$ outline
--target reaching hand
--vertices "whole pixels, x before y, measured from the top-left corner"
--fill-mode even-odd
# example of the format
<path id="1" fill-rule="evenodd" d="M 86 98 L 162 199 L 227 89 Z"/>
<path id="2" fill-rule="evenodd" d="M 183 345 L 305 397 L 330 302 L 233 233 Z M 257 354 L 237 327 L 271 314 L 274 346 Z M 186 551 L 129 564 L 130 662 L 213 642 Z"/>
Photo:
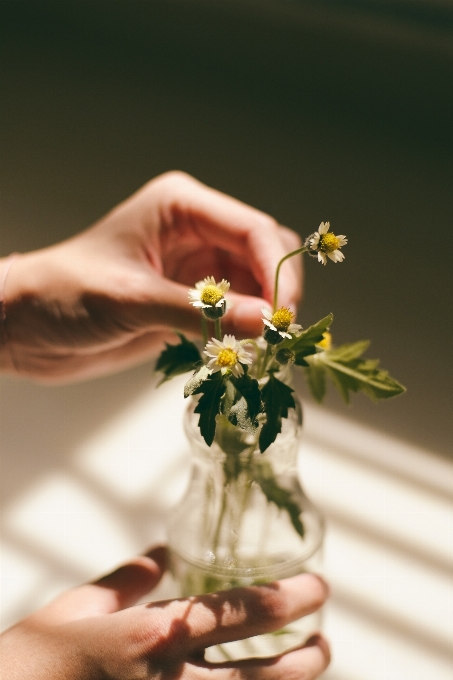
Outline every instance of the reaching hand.
<path id="1" fill-rule="evenodd" d="M 302 647 L 275 658 L 213 664 L 203 660 L 205 647 L 276 630 L 296 619 L 319 609 L 328 594 L 324 581 L 313 575 L 305 574 L 267 585 L 255 586 L 188 598 L 131 606 L 157 584 L 165 567 L 166 553 L 161 547 L 142 557 L 137 558 L 97 582 L 69 590 L 45 607 L 5 632 L 2 637 L 2 666 L 5 678 L 13 680 L 135 680 L 310 680 L 317 677 L 329 663 L 328 643 L 318 634 Z"/>
<path id="2" fill-rule="evenodd" d="M 272 301 L 275 268 L 281 257 L 300 246 L 297 235 L 260 211 L 207 187 L 182 172 L 170 172 L 153 180 L 89 229 L 57 245 L 19 256 L 10 268 L 5 286 L 5 334 L 7 341 L 0 352 L 3 369 L 43 380 L 78 379 L 115 370 L 150 357 L 174 328 L 197 335 L 201 326 L 199 312 L 188 304 L 188 288 L 207 276 L 230 280 L 232 308 L 222 320 L 224 331 L 243 338 L 257 335 L 262 331 L 261 306 Z M 284 264 L 280 278 L 280 305 L 296 307 L 301 292 L 300 263 L 293 259 Z"/>

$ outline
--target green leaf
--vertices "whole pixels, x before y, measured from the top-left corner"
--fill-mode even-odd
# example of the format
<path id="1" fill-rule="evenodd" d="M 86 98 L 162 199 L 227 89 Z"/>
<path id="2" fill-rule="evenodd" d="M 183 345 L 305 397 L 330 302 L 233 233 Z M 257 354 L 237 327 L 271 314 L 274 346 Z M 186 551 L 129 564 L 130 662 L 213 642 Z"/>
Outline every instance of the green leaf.
<path id="1" fill-rule="evenodd" d="M 274 503 L 279 509 L 284 510 L 288 513 L 294 528 L 299 535 L 303 538 L 305 533 L 303 524 L 300 518 L 301 512 L 300 508 L 297 503 L 293 500 L 291 492 L 279 486 L 276 480 L 271 466 L 268 461 L 260 461 L 256 468 L 255 475 L 255 479 L 265 495 L 268 501 Z"/>
<path id="2" fill-rule="evenodd" d="M 274 374 L 271 374 L 268 381 L 264 386 L 261 392 L 266 416 L 266 421 L 263 426 L 260 434 L 259 441 L 260 451 L 264 452 L 275 440 L 282 427 L 282 417 L 288 417 L 288 408 L 295 408 L 295 402 L 292 394 L 294 390 L 276 378 Z"/>
<path id="3" fill-rule="evenodd" d="M 200 393 L 202 395 L 195 409 L 195 413 L 201 414 L 198 423 L 201 434 L 208 446 L 211 446 L 214 439 L 216 427 L 216 418 L 220 411 L 221 400 L 226 390 L 226 386 L 224 378 L 219 370 L 204 381 L 194 390 L 194 394 Z"/>
<path id="4" fill-rule="evenodd" d="M 222 400 L 221 407 L 222 414 L 228 418 L 230 417 L 230 412 L 233 405 L 237 397 L 237 393 L 235 388 L 231 380 L 226 380 L 226 389 Z"/>
<path id="5" fill-rule="evenodd" d="M 350 399 L 349 392 L 362 391 L 373 400 L 388 399 L 405 391 L 404 387 L 390 376 L 387 371 L 380 369 L 378 360 L 364 360 L 359 358 L 368 345 L 367 340 L 342 346 L 336 349 L 320 353 L 316 357 L 317 362 L 321 363 L 325 366 L 330 377 L 341 394 L 347 404 Z"/>
<path id="6" fill-rule="evenodd" d="M 187 397 L 193 394 L 198 387 L 208 378 L 211 373 L 210 369 L 204 364 L 199 370 L 195 372 L 193 376 L 187 381 L 184 387 L 184 397 L 188 398 Z"/>
<path id="7" fill-rule="evenodd" d="M 353 343 L 345 344 L 333 349 L 328 350 L 329 360 L 346 363 L 354 359 L 358 359 L 369 347 L 370 341 L 364 340 Z"/>
<path id="8" fill-rule="evenodd" d="M 241 397 L 230 409 L 230 421 L 249 433 L 255 435 L 258 428 L 258 424 L 255 419 L 253 421 L 249 415 L 249 411 L 247 402 L 245 398 Z"/>
<path id="9" fill-rule="evenodd" d="M 231 376 L 231 381 L 234 385 L 240 397 L 244 399 L 246 403 L 248 412 L 248 418 L 253 422 L 255 422 L 257 415 L 262 411 L 261 390 L 260 392 L 258 381 L 255 379 L 250 377 L 247 372 L 240 377 Z"/>
<path id="10" fill-rule="evenodd" d="M 166 349 L 163 350 L 157 360 L 155 370 L 163 372 L 164 375 L 159 385 L 177 375 L 193 370 L 201 360 L 200 354 L 195 344 L 190 341 L 181 333 L 176 332 L 180 339 L 180 343 L 176 345 L 166 343 Z"/>
<path id="11" fill-rule="evenodd" d="M 305 370 L 305 374 L 309 388 L 314 399 L 319 403 L 323 401 L 326 391 L 326 368 L 319 361 L 313 360 Z"/>
<path id="12" fill-rule="evenodd" d="M 333 315 L 330 314 L 301 333 L 298 337 L 294 337 L 290 340 L 288 339 L 279 345 L 279 348 L 290 348 L 295 354 L 295 364 L 301 366 L 309 366 L 304 357 L 315 354 L 317 350 L 316 345 L 323 340 L 323 335 L 329 328 L 333 320 Z"/>

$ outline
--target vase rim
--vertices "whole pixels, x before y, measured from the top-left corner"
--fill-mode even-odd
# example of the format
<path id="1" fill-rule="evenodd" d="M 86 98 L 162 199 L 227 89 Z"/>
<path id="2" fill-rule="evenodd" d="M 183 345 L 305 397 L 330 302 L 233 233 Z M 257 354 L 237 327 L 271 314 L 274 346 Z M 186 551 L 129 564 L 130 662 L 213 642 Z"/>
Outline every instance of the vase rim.
<path id="1" fill-rule="evenodd" d="M 196 559 L 173 547 L 171 549 L 179 558 L 193 566 L 218 577 L 250 579 L 252 584 L 261 579 L 268 582 L 285 578 L 307 571 L 306 566 L 307 560 L 318 551 L 321 546 L 324 532 L 321 530 L 319 539 L 304 552 L 295 557 L 268 565 L 247 567 L 241 566 L 240 567 L 212 564 L 206 560 Z"/>

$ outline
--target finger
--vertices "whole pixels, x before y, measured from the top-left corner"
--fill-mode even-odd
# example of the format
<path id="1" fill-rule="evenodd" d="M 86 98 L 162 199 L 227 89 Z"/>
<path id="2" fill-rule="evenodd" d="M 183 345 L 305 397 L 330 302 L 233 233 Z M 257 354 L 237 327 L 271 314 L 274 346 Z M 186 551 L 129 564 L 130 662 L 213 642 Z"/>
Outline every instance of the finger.
<path id="1" fill-rule="evenodd" d="M 109 574 L 86 586 L 92 597 L 95 590 L 98 601 L 102 599 L 105 613 L 121 610 L 133 604 L 141 597 L 146 594 L 156 586 L 166 569 L 168 562 L 168 553 L 165 547 L 161 546 L 151 550 L 147 554 L 137 557 Z"/>
<path id="2" fill-rule="evenodd" d="M 161 209 L 161 215 L 168 229 L 174 229 L 176 225 L 188 222 L 207 245 L 218 247 L 241 256 L 246 259 L 254 276 L 261 286 L 264 298 L 271 302 L 273 293 L 275 269 L 280 259 L 288 252 L 282 236 L 281 228 L 274 219 L 262 212 L 205 185 L 182 173 L 170 173 L 150 183 L 144 192 L 144 197 L 149 191 L 158 193 Z M 287 267 L 282 273 L 282 288 L 286 297 L 282 304 L 288 304 L 298 299 L 299 295 L 300 283 L 292 267 Z"/>
<path id="3" fill-rule="evenodd" d="M 157 356 L 164 346 L 164 342 L 176 344 L 177 340 L 174 331 L 168 330 L 163 331 L 155 330 L 148 332 L 143 332 L 129 340 L 125 340 L 124 343 L 113 348 L 95 352 L 78 353 L 38 356 L 33 358 L 33 365 L 26 373 L 43 384 L 53 384 L 75 382 L 122 370 L 138 363 L 146 361 Z M 199 332 L 193 334 L 198 336 Z"/>
<path id="4" fill-rule="evenodd" d="M 328 589 L 324 581 L 314 574 L 304 574 L 266 585 L 240 589 L 202 596 L 193 609 L 192 620 L 193 636 L 191 642 L 194 649 L 205 648 L 209 646 L 278 630 L 288 624 L 319 609 L 327 598 Z"/>
<path id="5" fill-rule="evenodd" d="M 303 295 L 303 258 L 301 254 L 288 259 L 282 266 L 281 271 L 279 289 L 279 306 L 290 306 L 294 312 Z M 281 227 L 280 236 L 287 252 L 289 253 L 300 248 L 302 244 L 299 236 L 293 231 L 285 227 Z M 292 267 L 295 276 L 298 283 L 298 294 L 296 299 L 292 299 L 292 289 L 287 290 L 286 270 L 288 267 Z"/>
<path id="6" fill-rule="evenodd" d="M 255 659 L 221 664 L 195 663 L 197 680 L 202 680 L 215 677 L 216 680 L 312 680 L 320 675 L 327 667 L 330 661 L 330 653 L 328 643 L 320 634 L 314 636 L 301 647 L 278 657 L 267 659 Z"/>
<path id="7" fill-rule="evenodd" d="M 165 548 L 159 547 L 142 556 L 138 556 L 109 574 L 92 583 L 82 585 L 65 592 L 59 596 L 44 609 L 47 622 L 52 619 L 60 623 L 78 619 L 112 613 L 130 606 L 155 587 L 166 569 L 167 553 Z"/>
<path id="8" fill-rule="evenodd" d="M 132 634 L 138 630 L 142 639 L 149 644 L 151 653 L 156 627 L 160 630 L 160 652 L 169 655 L 178 655 L 181 659 L 190 654 L 196 654 L 210 646 L 278 630 L 294 620 L 311 613 L 321 607 L 327 597 L 328 589 L 323 580 L 312 574 L 304 574 L 266 585 L 235 589 L 190 598 L 150 604 L 135 608 L 131 618 L 131 609 L 116 616 L 126 617 Z"/>

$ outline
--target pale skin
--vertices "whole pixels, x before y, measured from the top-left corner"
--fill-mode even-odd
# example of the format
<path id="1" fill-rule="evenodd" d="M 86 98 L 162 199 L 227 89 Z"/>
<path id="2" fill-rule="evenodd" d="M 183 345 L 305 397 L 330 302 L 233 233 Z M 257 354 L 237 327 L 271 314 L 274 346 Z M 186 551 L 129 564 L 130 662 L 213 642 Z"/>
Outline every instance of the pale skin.
<path id="1" fill-rule="evenodd" d="M 224 331 L 242 338 L 261 334 L 261 306 L 272 303 L 275 267 L 285 254 L 300 247 L 299 237 L 264 213 L 209 188 L 181 172 L 171 172 L 154 179 L 89 229 L 55 246 L 18 256 L 10 267 L 3 287 L 6 316 L 0 354 L 0 367 L 4 372 L 42 381 L 74 381 L 106 373 L 152 358 L 165 340 L 171 341 L 173 327 L 194 336 L 200 333 L 200 312 L 188 304 L 188 288 L 207 275 L 230 280 L 232 308 L 222 322 Z M 274 583 L 184 599 L 135 605 L 155 587 L 166 568 L 167 554 L 163 547 L 135 559 L 98 581 L 69 590 L 4 633 L 1 638 L 2 677 L 12 680 L 215 680 L 310 680 L 319 676 L 329 663 L 329 648 L 322 635 L 316 635 L 299 648 L 274 659 L 258 659 L 214 665 L 203 660 L 205 647 L 276 630 L 322 607 L 329 592 L 325 582 L 314 574 L 305 574 Z M 301 293 L 300 263 L 293 258 L 281 270 L 279 304 L 295 308 Z M 0 272 L 9 262 L 0 260 Z"/>
<path id="2" fill-rule="evenodd" d="M 118 370 L 154 356 L 165 340 L 174 341 L 174 327 L 190 335 L 200 334 L 200 312 L 188 303 L 188 289 L 206 276 L 230 280 L 232 308 L 223 320 L 223 331 L 242 338 L 258 336 L 262 331 L 261 308 L 272 303 L 275 269 L 282 256 L 301 245 L 298 236 L 264 213 L 210 188 L 181 172 L 171 172 L 154 179 L 87 230 L 57 245 L 18 256 L 9 270 L 4 289 L 6 311 L 5 330 L 8 343 L 0 345 L 0 366 L 4 371 L 43 381 L 78 380 Z M 279 303 L 295 309 L 301 293 L 300 261 L 296 258 L 285 263 L 280 276 Z"/>
<path id="3" fill-rule="evenodd" d="M 136 600 L 149 592 L 158 582 L 165 567 L 165 551 L 161 548 L 133 560 L 99 581 L 81 586 L 65 592 L 48 605 L 5 632 L 2 637 L 2 677 L 14 680 L 137 680 L 310 680 L 319 676 L 329 663 L 328 645 L 321 635 L 314 636 L 303 646 L 278 657 L 212 664 L 204 661 L 204 649 L 212 645 L 275 630 L 321 607 L 327 597 L 327 585 L 314 574 L 305 574 L 274 583 L 190 598 L 135 605 Z"/>

